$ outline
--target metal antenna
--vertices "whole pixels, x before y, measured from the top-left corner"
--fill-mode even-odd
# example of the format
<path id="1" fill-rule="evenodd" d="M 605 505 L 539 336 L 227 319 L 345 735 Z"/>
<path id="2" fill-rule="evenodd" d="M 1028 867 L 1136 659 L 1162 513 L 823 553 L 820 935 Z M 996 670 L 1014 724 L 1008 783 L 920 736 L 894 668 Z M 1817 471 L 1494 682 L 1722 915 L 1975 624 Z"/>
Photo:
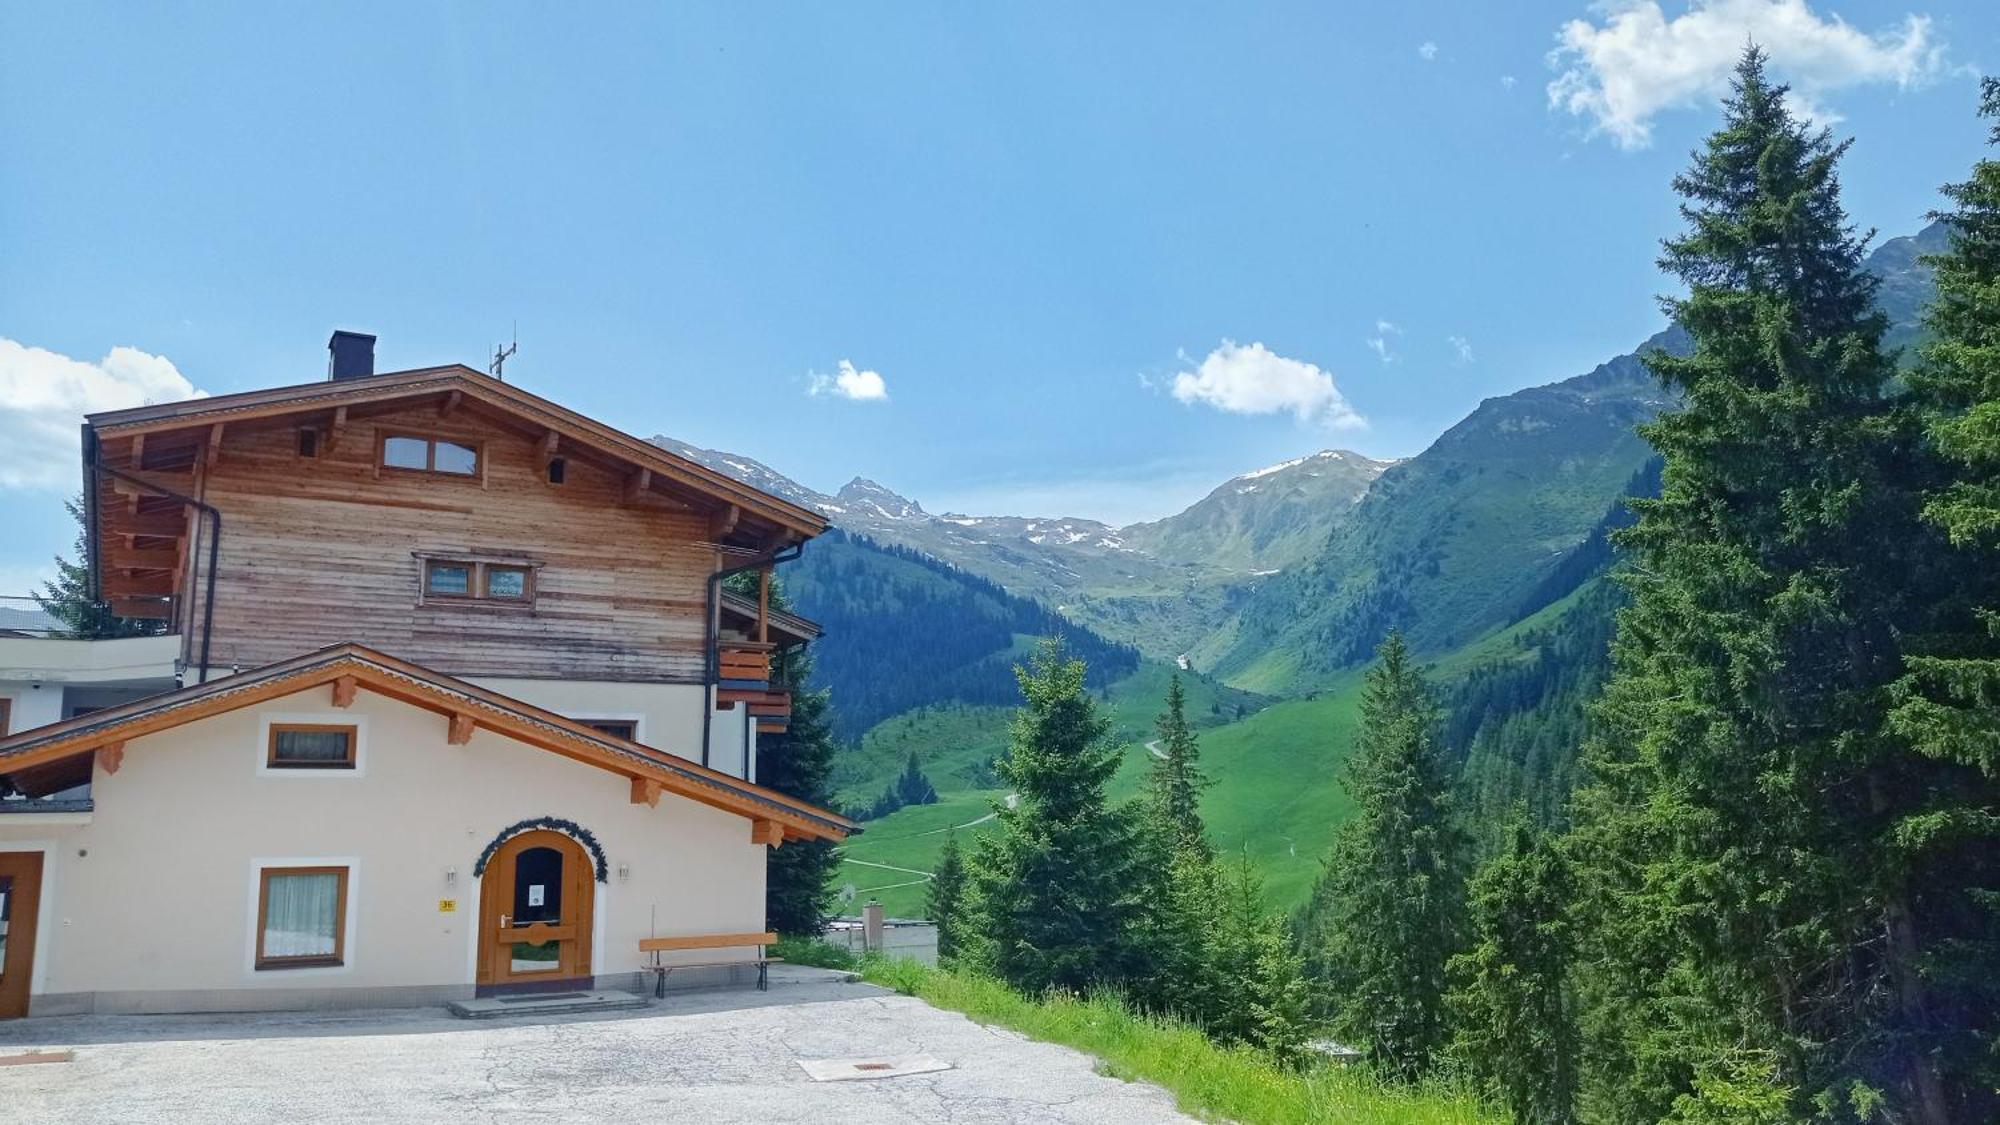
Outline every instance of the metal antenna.
<path id="1" fill-rule="evenodd" d="M 494 378 L 504 381 L 504 365 L 507 359 L 513 356 L 518 349 L 518 330 L 517 325 L 513 333 L 514 340 L 503 348 L 496 345 L 495 354 L 489 366 L 489 372 Z"/>

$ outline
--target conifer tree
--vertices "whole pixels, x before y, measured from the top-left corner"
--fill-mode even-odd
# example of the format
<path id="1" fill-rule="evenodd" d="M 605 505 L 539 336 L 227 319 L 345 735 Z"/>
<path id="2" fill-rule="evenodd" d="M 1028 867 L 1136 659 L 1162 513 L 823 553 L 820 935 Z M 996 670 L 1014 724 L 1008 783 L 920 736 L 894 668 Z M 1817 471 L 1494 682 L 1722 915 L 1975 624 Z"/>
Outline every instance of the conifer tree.
<path id="1" fill-rule="evenodd" d="M 1882 702 L 1899 669 L 1898 635 L 1923 593 L 1910 578 L 1929 541 L 1898 478 L 1910 449 L 1884 393 L 1892 365 L 1879 346 L 1886 322 L 1873 308 L 1875 281 L 1860 268 L 1866 238 L 1846 222 L 1835 169 L 1847 146 L 1796 119 L 1753 46 L 1739 64 L 1722 123 L 1675 182 L 1687 231 L 1666 242 L 1660 265 L 1688 289 L 1664 305 L 1692 338 L 1690 355 L 1651 354 L 1646 362 L 1683 405 L 1641 429 L 1665 461 L 1660 498 L 1633 502 L 1638 523 L 1617 536 L 1633 561 L 1609 679 L 1587 763 L 1595 784 L 1578 798 L 1576 854 L 1586 865 L 1590 921 L 1585 1108 L 1593 1118 L 1659 1121 L 1693 1090 L 1704 1061 L 1748 1053 L 1779 1068 L 1759 1089 L 1796 1090 L 1793 1114 L 1890 1089 L 1911 1120 L 1942 1123 L 1934 1070 L 1894 1033 L 1889 1009 L 1923 991 L 1897 930 L 1902 879 L 1880 852 L 1903 791 L 1901 750 L 1886 736 Z"/>
<path id="2" fill-rule="evenodd" d="M 1149 796 L 1170 828 L 1175 846 L 1207 852 L 1208 845 L 1198 807 L 1201 793 L 1210 784 L 1200 771 L 1198 742 L 1184 715 L 1185 697 L 1178 672 L 1171 676 L 1164 710 L 1157 720 L 1158 739 L 1149 784 Z"/>
<path id="3" fill-rule="evenodd" d="M 1518 820 L 1510 830 L 1505 850 L 1481 867 L 1467 893 L 1471 948 L 1451 960 L 1456 1052 L 1509 1110 L 1516 1125 L 1574 1125 L 1579 1045 L 1569 979 L 1573 942 L 1568 912 L 1574 891 L 1567 862 L 1555 847 Z"/>
<path id="4" fill-rule="evenodd" d="M 959 946 L 958 938 L 966 876 L 961 850 L 954 831 L 947 834 L 926 892 L 927 916 L 936 926 L 938 958 L 947 965 L 956 958 Z"/>
<path id="5" fill-rule="evenodd" d="M 1222 995 L 1207 1028 L 1222 1040 L 1247 1043 L 1265 1050 L 1284 1066 L 1296 1066 L 1304 1061 L 1311 1024 L 1302 962 L 1291 946 L 1280 920 L 1263 906 L 1263 888 L 1246 854 L 1209 881 L 1215 906 L 1210 926 L 1214 936 L 1209 949 L 1213 974 L 1221 979 Z M 1197 861 L 1212 869 L 1220 866 L 1203 855 Z"/>
<path id="6" fill-rule="evenodd" d="M 1392 633 L 1379 649 L 1377 664 L 1369 670 L 1362 705 L 1362 731 L 1347 768 L 1346 787 L 1356 807 L 1353 817 L 1343 825 L 1308 910 L 1317 932 L 1305 934 L 1309 963 L 1321 989 L 1320 1007 L 1342 1033 L 1365 1044 L 1371 1061 L 1386 1074 L 1411 1080 L 1432 1069 L 1448 1039 L 1446 966 L 1460 939 L 1466 841 L 1452 822 L 1449 794 L 1452 774 L 1440 748 L 1431 694 L 1399 633 Z"/>
<path id="7" fill-rule="evenodd" d="M 962 955 L 976 966 L 1029 993 L 1055 988 L 1078 991 L 1117 982 L 1129 959 L 1124 943 L 1137 910 L 1135 825 L 1127 811 L 1110 807 L 1104 790 L 1122 758 L 1108 737 L 1110 724 L 1085 686 L 1085 663 L 1068 656 L 1059 639 L 1044 641 L 1027 667 L 1016 670 L 1025 703 L 1011 722 L 1009 750 L 996 766 L 1003 782 L 1019 796 L 1015 806 L 994 803 L 1000 830 L 982 839 L 969 865 L 971 922 L 959 935 Z"/>
<path id="8" fill-rule="evenodd" d="M 1978 162 L 1969 180 L 1944 189 L 1955 209 L 1935 217 L 1951 223 L 1950 251 L 1934 259 L 1936 294 L 1925 321 L 1931 337 L 1911 378 L 1911 400 L 1943 471 L 1924 496 L 1924 515 L 1948 540 L 1929 555 L 1938 568 L 1936 615 L 1925 634 L 1914 639 L 1903 679 L 1895 685 L 1891 726 L 1920 758 L 1909 771 L 1920 778 L 1925 801 L 1886 833 L 1886 854 L 1906 870 L 1908 936 L 1923 947 L 1923 975 L 1933 982 L 1923 1024 L 1898 1028 L 1915 1053 L 1936 1059 L 1942 1099 L 1961 1120 L 2000 1120 L 2000 876 L 2000 158 Z M 2000 78 L 1983 82 L 1982 115 L 1992 122 L 1991 143 L 2000 147 Z"/>
<path id="9" fill-rule="evenodd" d="M 822 807 L 831 807 L 833 758 L 837 748 L 831 732 L 829 692 L 812 688 L 813 658 L 808 648 L 800 647 L 780 651 L 773 660 L 772 687 L 790 692 L 794 703 L 786 731 L 758 736 L 757 780 L 762 785 Z M 795 840 L 767 850 L 766 921 L 773 930 L 787 934 L 816 936 L 824 929 L 839 858 L 829 840 Z M 790 604 L 780 583 L 773 577 L 770 602 L 774 609 L 787 610 Z M 747 574 L 731 577 L 739 582 L 755 577 Z"/>

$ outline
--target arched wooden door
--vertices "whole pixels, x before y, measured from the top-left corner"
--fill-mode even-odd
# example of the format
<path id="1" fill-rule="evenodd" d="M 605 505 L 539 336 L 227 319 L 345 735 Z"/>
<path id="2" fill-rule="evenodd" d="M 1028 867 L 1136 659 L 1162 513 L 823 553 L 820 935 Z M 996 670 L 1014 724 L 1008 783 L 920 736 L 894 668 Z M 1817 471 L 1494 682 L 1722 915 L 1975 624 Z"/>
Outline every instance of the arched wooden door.
<path id="1" fill-rule="evenodd" d="M 589 987 L 592 975 L 591 949 L 594 903 L 594 864 L 582 844 L 562 833 L 538 829 L 505 840 L 489 862 L 481 881 L 478 987 L 482 993 Z"/>

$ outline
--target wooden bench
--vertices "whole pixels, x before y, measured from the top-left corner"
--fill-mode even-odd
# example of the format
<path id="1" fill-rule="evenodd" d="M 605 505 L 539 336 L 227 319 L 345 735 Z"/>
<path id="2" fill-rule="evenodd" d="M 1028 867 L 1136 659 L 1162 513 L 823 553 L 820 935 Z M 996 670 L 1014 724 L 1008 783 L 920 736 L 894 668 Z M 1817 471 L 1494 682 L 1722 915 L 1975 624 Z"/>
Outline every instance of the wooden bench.
<path id="1" fill-rule="evenodd" d="M 757 988 L 761 991 L 768 989 L 767 969 L 771 963 L 782 963 L 782 959 L 765 955 L 765 948 L 779 940 L 776 932 L 765 932 L 644 938 L 639 941 L 639 952 L 650 955 L 651 963 L 646 967 L 657 975 L 655 997 L 665 998 L 667 975 L 675 969 L 754 965 L 757 969 Z M 750 959 L 688 963 L 668 963 L 660 956 L 663 952 L 742 947 L 751 946 L 757 948 L 757 957 Z"/>

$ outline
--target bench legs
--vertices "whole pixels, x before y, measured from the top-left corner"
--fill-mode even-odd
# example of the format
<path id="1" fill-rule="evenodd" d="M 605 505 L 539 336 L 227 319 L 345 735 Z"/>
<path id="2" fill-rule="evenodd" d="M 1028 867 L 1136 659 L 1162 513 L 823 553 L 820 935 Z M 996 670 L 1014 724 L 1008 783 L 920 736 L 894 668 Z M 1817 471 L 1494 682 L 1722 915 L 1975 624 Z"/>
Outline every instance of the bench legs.
<path id="1" fill-rule="evenodd" d="M 655 965 L 647 967 L 657 975 L 654 993 L 655 999 L 662 999 L 666 997 L 667 976 L 675 966 L 665 965 Z M 768 968 L 770 961 L 760 960 L 755 962 L 757 970 L 757 990 L 768 991 Z"/>

